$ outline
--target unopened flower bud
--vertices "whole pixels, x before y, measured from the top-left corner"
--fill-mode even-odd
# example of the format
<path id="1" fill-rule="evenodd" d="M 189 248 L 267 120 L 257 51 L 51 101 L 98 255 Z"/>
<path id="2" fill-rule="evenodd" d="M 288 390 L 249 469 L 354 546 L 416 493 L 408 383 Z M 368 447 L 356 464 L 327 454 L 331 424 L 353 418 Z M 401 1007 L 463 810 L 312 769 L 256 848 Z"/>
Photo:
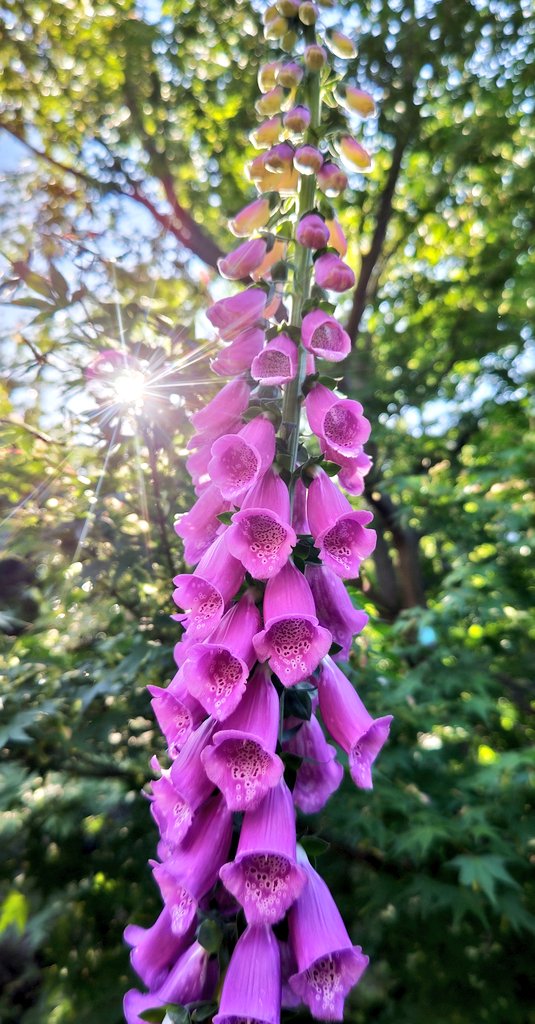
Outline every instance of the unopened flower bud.
<path id="1" fill-rule="evenodd" d="M 265 257 L 267 249 L 267 241 L 261 237 L 244 242 L 226 256 L 218 260 L 218 268 L 221 275 L 230 280 L 240 280 L 245 278 L 261 265 Z"/>
<path id="2" fill-rule="evenodd" d="M 260 66 L 257 77 L 258 85 L 261 92 L 265 93 L 271 90 L 276 85 L 278 72 L 281 66 L 281 62 L 276 62 L 276 61 Z"/>
<path id="3" fill-rule="evenodd" d="M 328 245 L 336 250 L 342 258 L 347 252 L 347 243 L 345 235 L 339 221 L 335 218 L 331 219 L 327 219 L 326 224 L 329 230 L 329 234 Z"/>
<path id="4" fill-rule="evenodd" d="M 279 16 L 278 8 L 276 4 L 272 4 L 263 12 L 262 19 L 264 25 L 266 25 L 273 20 Z"/>
<path id="5" fill-rule="evenodd" d="M 289 25 L 287 19 L 279 16 L 268 22 L 268 23 L 264 28 L 264 36 L 266 40 L 276 40 L 282 38 L 288 30 Z"/>
<path id="6" fill-rule="evenodd" d="M 276 116 L 265 121 L 251 132 L 249 136 L 251 143 L 258 149 L 266 148 L 272 145 L 278 141 L 282 128 L 282 123 L 281 118 Z"/>
<path id="7" fill-rule="evenodd" d="M 338 255 L 331 253 L 326 253 L 317 259 L 314 265 L 315 279 L 317 285 L 322 288 L 341 293 L 353 287 L 355 283 L 355 277 L 352 269 L 340 259 Z"/>
<path id="8" fill-rule="evenodd" d="M 281 49 L 286 52 L 289 53 L 293 51 L 297 42 L 298 36 L 296 32 L 292 29 L 289 29 L 283 36 L 279 43 Z"/>
<path id="9" fill-rule="evenodd" d="M 276 6 L 279 14 L 287 18 L 291 18 L 296 16 L 298 12 L 300 4 L 300 0 L 277 0 Z"/>
<path id="10" fill-rule="evenodd" d="M 315 24 L 319 16 L 319 10 L 316 4 L 311 1 L 313 0 L 305 0 L 305 2 L 301 3 L 299 7 L 299 20 L 305 25 L 310 26 Z"/>
<path id="11" fill-rule="evenodd" d="M 286 170 L 291 167 L 294 153 L 293 147 L 288 142 L 282 142 L 271 149 L 264 155 L 264 165 L 266 170 L 277 172 Z"/>
<path id="12" fill-rule="evenodd" d="M 329 238 L 329 230 L 323 218 L 317 214 L 311 213 L 301 218 L 297 226 L 296 233 L 296 238 L 299 244 L 311 249 L 315 250 L 323 248 L 327 245 Z"/>
<path id="13" fill-rule="evenodd" d="M 272 208 L 275 204 L 275 198 L 268 196 L 262 196 L 240 210 L 233 219 L 229 221 L 229 229 L 236 237 L 245 237 L 262 227 L 266 225 L 270 217 Z"/>
<path id="14" fill-rule="evenodd" d="M 294 61 L 284 64 L 283 64 L 278 74 L 278 84 L 286 88 L 293 89 L 299 85 L 303 77 L 303 70 L 301 66 Z"/>
<path id="15" fill-rule="evenodd" d="M 249 179 L 254 182 L 261 180 L 264 177 L 266 169 L 265 164 L 265 154 L 263 153 L 256 157 L 245 167 L 246 173 Z"/>
<path id="16" fill-rule="evenodd" d="M 342 33 L 337 31 L 333 31 L 327 34 L 326 41 L 328 47 L 333 54 L 341 58 L 347 59 L 351 59 L 355 57 L 357 52 L 354 42 L 349 37 Z"/>
<path id="17" fill-rule="evenodd" d="M 284 259 L 286 252 L 286 243 L 280 239 L 276 239 L 271 250 L 267 252 L 261 264 L 251 275 L 253 280 L 257 281 L 263 279 L 265 280 L 271 278 L 271 268 Z"/>
<path id="18" fill-rule="evenodd" d="M 310 71 L 316 72 L 320 71 L 327 62 L 327 53 L 324 47 L 318 44 L 311 44 L 306 47 L 304 54 L 304 60 L 307 67 Z"/>
<path id="19" fill-rule="evenodd" d="M 374 114 L 376 109 L 374 100 L 368 92 L 361 90 L 349 85 L 343 86 L 337 86 L 335 93 L 336 98 L 340 105 L 344 107 L 347 111 L 359 114 L 362 118 L 366 118 Z"/>
<path id="20" fill-rule="evenodd" d="M 255 105 L 256 111 L 262 116 L 269 116 L 277 113 L 281 110 L 286 98 L 284 91 L 280 86 L 277 86 L 270 90 L 258 99 Z"/>
<path id="21" fill-rule="evenodd" d="M 359 142 L 350 136 L 342 136 L 338 141 L 337 146 L 337 150 L 347 165 L 356 170 L 361 171 L 370 169 L 372 161 L 369 153 Z"/>
<path id="22" fill-rule="evenodd" d="M 329 197 L 334 197 L 339 195 L 347 186 L 347 176 L 334 162 L 325 162 L 318 173 L 318 186 L 322 192 Z"/>
<path id="23" fill-rule="evenodd" d="M 315 147 L 311 145 L 305 145 L 297 148 L 294 154 L 294 167 L 302 174 L 308 174 L 317 173 L 322 167 L 324 158 L 319 150 Z"/>
<path id="24" fill-rule="evenodd" d="M 284 115 L 283 122 L 284 126 L 290 131 L 297 134 L 305 132 L 310 123 L 311 117 L 309 109 L 303 106 L 296 106 L 289 111 Z"/>

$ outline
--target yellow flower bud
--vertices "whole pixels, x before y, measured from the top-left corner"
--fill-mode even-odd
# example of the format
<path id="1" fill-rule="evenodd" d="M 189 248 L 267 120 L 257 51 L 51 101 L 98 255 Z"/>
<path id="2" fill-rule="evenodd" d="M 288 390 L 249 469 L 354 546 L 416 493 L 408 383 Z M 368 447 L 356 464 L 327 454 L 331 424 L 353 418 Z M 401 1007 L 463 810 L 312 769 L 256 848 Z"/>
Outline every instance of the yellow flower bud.
<path id="1" fill-rule="evenodd" d="M 262 116 L 269 116 L 278 113 L 284 105 L 286 98 L 284 90 L 279 86 L 274 87 L 258 99 L 255 105 L 256 112 Z"/>
<path id="2" fill-rule="evenodd" d="M 337 143 L 337 150 L 344 161 L 353 169 L 361 171 L 370 169 L 372 161 L 370 155 L 362 145 L 350 136 L 342 136 Z"/>
<path id="3" fill-rule="evenodd" d="M 306 1 L 300 4 L 298 13 L 300 21 L 305 25 L 310 26 L 316 24 L 319 14 L 319 10 L 315 3 L 310 0 L 304 0 Z"/>
<path id="4" fill-rule="evenodd" d="M 347 252 L 347 243 L 345 235 L 341 226 L 338 220 L 335 218 L 331 220 L 326 220 L 326 224 L 329 230 L 329 236 L 328 245 L 336 250 L 343 259 Z"/>
<path id="5" fill-rule="evenodd" d="M 278 17 L 279 13 L 276 3 L 268 7 L 264 12 L 262 16 L 263 25 L 267 25 L 269 22 Z"/>
<path id="6" fill-rule="evenodd" d="M 338 101 L 347 111 L 358 113 L 363 119 L 374 114 L 376 109 L 374 100 L 369 93 L 352 86 L 342 86 L 335 89 L 335 94 Z"/>
<path id="7" fill-rule="evenodd" d="M 272 89 L 276 84 L 278 72 L 282 66 L 281 62 L 271 62 L 260 67 L 257 76 L 258 86 L 261 92 L 265 93 Z"/>
<path id="8" fill-rule="evenodd" d="M 271 214 L 271 204 L 270 197 L 262 196 L 251 203 L 238 212 L 234 218 L 229 221 L 229 229 L 236 237 L 245 237 L 262 227 L 266 225 Z"/>
<path id="9" fill-rule="evenodd" d="M 268 148 L 278 141 L 282 130 L 282 122 L 280 117 L 272 117 L 264 122 L 252 131 L 249 136 L 251 143 L 258 149 Z"/>
<path id="10" fill-rule="evenodd" d="M 276 6 L 279 14 L 287 18 L 295 17 L 299 8 L 299 0 L 277 0 Z"/>
<path id="11" fill-rule="evenodd" d="M 286 18 L 279 16 L 267 23 L 264 29 L 264 36 L 266 40 L 276 40 L 283 37 L 288 30 L 289 24 Z"/>
<path id="12" fill-rule="evenodd" d="M 324 48 L 318 44 L 311 44 L 305 48 L 304 59 L 306 66 L 312 71 L 316 72 L 320 71 L 327 61 L 327 54 Z"/>
<path id="13" fill-rule="evenodd" d="M 348 59 L 354 58 L 357 52 L 354 42 L 346 35 L 337 31 L 333 31 L 327 34 L 326 42 L 328 47 L 332 53 L 341 58 Z"/>

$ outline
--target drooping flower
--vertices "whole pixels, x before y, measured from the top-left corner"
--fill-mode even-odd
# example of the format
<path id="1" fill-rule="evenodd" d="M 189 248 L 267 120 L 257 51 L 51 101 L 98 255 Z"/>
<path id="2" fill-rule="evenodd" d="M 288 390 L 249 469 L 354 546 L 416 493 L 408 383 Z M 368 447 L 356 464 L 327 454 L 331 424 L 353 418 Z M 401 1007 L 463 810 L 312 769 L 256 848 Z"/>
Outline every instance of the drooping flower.
<path id="1" fill-rule="evenodd" d="M 170 915 L 172 931 L 178 936 L 185 935 L 195 918 L 199 901 L 213 886 L 218 878 L 219 870 L 228 854 L 232 831 L 232 817 L 222 796 L 218 795 L 209 800 L 200 808 L 188 833 L 180 848 L 160 862 L 152 861 L 153 874 Z"/>
<path id="2" fill-rule="evenodd" d="M 243 243 L 226 256 L 218 260 L 218 268 L 221 275 L 230 280 L 238 281 L 245 278 L 261 264 L 266 254 L 267 246 L 266 240 L 262 238 L 256 238 Z"/>
<path id="3" fill-rule="evenodd" d="M 193 574 L 180 574 L 174 578 L 175 589 L 173 593 L 173 600 L 184 612 L 174 617 L 186 627 L 189 636 L 199 640 L 204 639 L 220 620 L 230 599 L 237 593 L 244 579 L 243 566 L 231 553 L 228 547 L 227 536 L 225 532 L 214 541 L 200 560 Z"/>
<path id="4" fill-rule="evenodd" d="M 210 960 L 210 953 L 195 940 L 178 958 L 161 985 L 149 993 L 143 994 L 134 989 L 127 992 L 124 998 L 124 1012 L 127 1024 L 146 1024 L 141 1016 L 146 1010 L 165 1006 L 170 1003 L 184 1005 L 208 999 L 212 996 L 217 982 L 218 968 L 216 959 Z"/>
<path id="5" fill-rule="evenodd" d="M 302 174 L 311 174 L 319 172 L 324 162 L 324 158 L 318 148 L 309 144 L 304 144 L 296 149 L 294 155 L 294 167 Z"/>
<path id="6" fill-rule="evenodd" d="M 201 705 L 186 691 L 176 695 L 170 688 L 164 689 L 150 684 L 147 688 L 152 698 L 151 703 L 153 711 L 167 743 L 169 756 L 174 759 L 178 754 L 193 731 L 198 727 L 205 716 L 205 712 Z"/>
<path id="7" fill-rule="evenodd" d="M 371 95 L 367 92 L 350 85 L 340 85 L 336 87 L 335 94 L 338 103 L 350 112 L 359 114 L 363 119 L 373 115 L 376 109 L 374 100 Z"/>
<path id="8" fill-rule="evenodd" d="M 337 30 L 333 30 L 326 34 L 326 42 L 328 47 L 332 53 L 340 58 L 347 59 L 351 59 L 355 57 L 357 52 L 354 42 L 351 38 Z"/>
<path id="9" fill-rule="evenodd" d="M 339 397 L 321 383 L 316 383 L 306 397 L 305 406 L 310 427 L 325 443 L 323 450 L 327 448 L 336 455 L 353 458 L 360 454 L 364 443 L 368 440 L 371 429 L 369 421 L 364 417 L 362 405 L 356 401 Z"/>
<path id="10" fill-rule="evenodd" d="M 329 238 L 329 229 L 323 218 L 317 214 L 309 213 L 304 216 L 299 222 L 296 229 L 296 238 L 299 243 L 310 249 L 320 249 L 327 245 Z"/>
<path id="11" fill-rule="evenodd" d="M 252 287 L 227 298 L 220 299 L 207 310 L 206 315 L 212 324 L 218 331 L 223 340 L 230 341 L 234 339 L 242 332 L 256 323 L 262 316 L 266 305 L 267 297 L 265 292 L 260 288 Z"/>
<path id="12" fill-rule="evenodd" d="M 269 790 L 264 799 L 255 810 L 245 811 L 235 860 L 224 865 L 219 872 L 224 884 L 241 904 L 249 924 L 266 923 L 273 924 L 280 920 L 301 892 L 305 884 L 305 874 L 296 862 L 296 837 L 295 814 L 291 792 L 282 779 L 278 785 Z"/>
<path id="13" fill-rule="evenodd" d="M 170 848 L 175 848 L 182 842 L 191 826 L 195 812 L 207 798 L 213 789 L 213 785 L 203 769 L 201 758 L 202 751 L 211 741 L 216 724 L 213 719 L 207 718 L 188 738 L 169 770 L 161 770 L 161 777 L 152 783 L 151 812 L 158 826 L 162 838 Z M 155 767 L 160 767 L 155 758 Z"/>
<path id="14" fill-rule="evenodd" d="M 337 254 L 331 253 L 326 253 L 318 257 L 314 265 L 315 277 L 316 283 L 319 287 L 340 293 L 346 291 L 354 286 L 355 282 L 355 276 L 351 268 L 345 263 L 340 258 Z"/>
<path id="15" fill-rule="evenodd" d="M 266 225 L 271 215 L 271 202 L 269 196 L 262 196 L 247 205 L 234 216 L 229 222 L 229 228 L 234 235 L 238 237 L 246 237 L 253 233 Z"/>
<path id="16" fill-rule="evenodd" d="M 265 332 L 259 328 L 250 328 L 243 332 L 230 344 L 225 348 L 220 350 L 217 355 L 210 363 L 212 371 L 221 376 L 234 376 L 242 373 L 250 368 L 252 360 L 262 350 L 265 339 Z"/>
<path id="17" fill-rule="evenodd" d="M 277 472 L 270 468 L 247 494 L 242 503 L 240 511 L 234 514 L 232 523 L 225 535 L 229 549 L 253 577 L 260 580 L 272 578 L 284 567 L 297 538 L 294 530 L 290 524 L 290 502 L 287 488 Z"/>
<path id="18" fill-rule="evenodd" d="M 283 763 L 275 752 L 279 723 L 279 703 L 277 694 L 266 670 L 259 667 L 248 682 L 243 696 L 235 711 L 227 718 L 223 727 L 218 729 L 213 737 L 213 743 L 203 751 L 202 760 L 207 775 L 223 794 L 230 810 L 239 811 L 255 809 L 263 799 L 268 791 L 280 781 L 283 771 Z"/>
<path id="19" fill-rule="evenodd" d="M 305 814 L 316 814 L 322 809 L 331 795 L 338 789 L 343 777 L 343 767 L 336 759 L 336 749 L 326 742 L 320 724 L 313 714 L 309 721 L 304 721 L 284 744 L 284 750 L 303 759 L 297 771 L 296 780 L 293 790 L 293 799 L 296 806 Z"/>
<path id="20" fill-rule="evenodd" d="M 341 486 L 351 494 L 356 495 L 362 494 L 365 488 L 365 477 L 369 472 L 373 464 L 372 460 L 365 452 L 361 452 L 352 459 L 344 460 L 344 464 L 341 468 L 338 478 Z"/>
<path id="21" fill-rule="evenodd" d="M 329 230 L 329 234 L 328 245 L 334 248 L 342 258 L 346 255 L 348 247 L 346 237 L 342 228 L 337 218 L 327 219 L 326 223 Z"/>
<path id="22" fill-rule="evenodd" d="M 249 137 L 253 145 L 258 149 L 268 148 L 279 140 L 280 135 L 282 131 L 282 121 L 280 116 L 275 116 L 268 119 L 251 131 Z"/>
<path id="23" fill-rule="evenodd" d="M 253 641 L 261 623 L 261 617 L 254 603 L 253 595 L 249 591 L 225 614 L 220 622 L 204 641 L 188 648 L 182 668 L 184 680 L 190 692 L 215 719 L 222 721 L 235 710 L 244 692 L 248 676 L 255 660 Z"/>
<path id="24" fill-rule="evenodd" d="M 347 752 L 351 777 L 358 787 L 364 789 L 373 789 L 371 769 L 376 758 L 388 738 L 392 716 L 387 716 L 374 720 L 365 707 L 349 680 L 331 658 L 326 658 L 321 666 L 318 681 L 319 700 L 322 717 L 331 736 Z"/>
<path id="25" fill-rule="evenodd" d="M 310 123 L 310 112 L 308 108 L 303 106 L 297 106 L 286 112 L 283 118 L 283 124 L 289 131 L 297 134 L 301 134 L 306 130 Z"/>
<path id="26" fill-rule="evenodd" d="M 338 140 L 337 149 L 342 159 L 350 169 L 361 171 L 370 170 L 372 163 L 371 156 L 365 148 L 355 139 L 350 136 L 345 135 Z"/>
<path id="27" fill-rule="evenodd" d="M 344 496 L 323 470 L 317 469 L 308 491 L 307 500 L 307 513 L 312 534 L 316 545 L 319 549 L 322 562 L 343 578 L 354 578 L 358 576 L 361 562 L 373 552 L 376 542 L 376 532 L 365 527 L 373 519 L 372 514 L 366 510 L 355 511 Z"/>
<path id="28" fill-rule="evenodd" d="M 265 628 L 252 638 L 259 660 L 267 661 L 284 686 L 290 686 L 309 677 L 330 648 L 332 640 L 330 632 L 319 625 L 311 590 L 304 576 L 289 560 L 282 570 L 274 577 L 269 580 L 265 590 L 263 610 Z"/>
<path id="29" fill-rule="evenodd" d="M 298 969 L 290 979 L 290 985 L 317 1020 L 343 1021 L 345 996 L 357 984 L 368 964 L 368 957 L 363 954 L 361 947 L 352 944 L 340 914 L 326 884 L 309 863 L 305 853 L 300 847 L 298 852 L 299 862 L 305 871 L 308 881 L 303 893 L 290 910 L 289 917 L 290 939 Z"/>
<path id="30" fill-rule="evenodd" d="M 251 377 L 265 385 L 274 385 L 278 386 L 287 383 L 295 377 L 297 372 L 298 354 L 297 346 L 286 334 L 282 333 L 268 343 L 253 359 L 251 367 Z"/>
<path id="31" fill-rule="evenodd" d="M 187 934 L 183 936 L 176 936 L 171 928 L 171 917 L 168 909 L 165 905 L 152 927 L 146 928 L 131 924 L 125 929 L 124 936 L 126 943 L 132 947 L 130 958 L 131 966 L 148 988 L 155 990 L 165 981 L 170 968 L 176 961 L 178 957 L 188 946 L 192 936 Z"/>
<path id="32" fill-rule="evenodd" d="M 243 494 L 254 485 L 272 464 L 275 452 L 275 431 L 272 422 L 263 416 L 258 416 L 245 425 L 237 434 L 224 435 L 217 439 L 212 446 L 212 456 L 208 467 L 211 479 L 219 489 L 223 497 L 232 501 L 239 501 Z"/>
<path id="33" fill-rule="evenodd" d="M 342 648 L 335 658 L 348 659 L 353 637 L 363 630 L 368 620 L 368 615 L 364 612 L 354 608 L 346 588 L 340 578 L 328 566 L 315 563 L 308 563 L 305 568 L 305 577 L 311 589 L 320 623 L 330 631 L 333 641 Z"/>
<path id="34" fill-rule="evenodd" d="M 303 318 L 301 332 L 302 342 L 304 347 L 315 356 L 334 362 L 338 362 L 346 358 L 351 349 L 351 342 L 348 334 L 332 316 L 319 309 L 310 312 Z"/>
<path id="35" fill-rule="evenodd" d="M 318 186 L 325 195 L 329 197 L 336 197 L 347 187 L 348 181 L 347 176 L 343 170 L 336 164 L 330 161 L 325 161 L 318 172 L 317 179 Z"/>
<path id="36" fill-rule="evenodd" d="M 268 924 L 249 925 L 236 944 L 226 975 L 221 995 L 219 1012 L 213 1019 L 213 1024 L 263 1024 L 280 1024 L 281 984 L 280 956 L 277 940 Z"/>
<path id="37" fill-rule="evenodd" d="M 196 564 L 209 549 L 213 543 L 221 529 L 221 523 L 217 517 L 231 508 L 230 502 L 223 498 L 219 489 L 212 484 L 204 490 L 192 507 L 189 512 L 182 514 L 175 524 L 175 532 L 180 536 L 184 543 L 184 556 L 187 563 L 191 565 Z"/>
<path id="38" fill-rule="evenodd" d="M 202 432 L 206 439 L 214 438 L 223 433 L 239 419 L 247 408 L 250 397 L 250 388 L 244 380 L 238 379 L 227 384 L 201 409 L 192 415 L 191 420 L 195 429 Z"/>

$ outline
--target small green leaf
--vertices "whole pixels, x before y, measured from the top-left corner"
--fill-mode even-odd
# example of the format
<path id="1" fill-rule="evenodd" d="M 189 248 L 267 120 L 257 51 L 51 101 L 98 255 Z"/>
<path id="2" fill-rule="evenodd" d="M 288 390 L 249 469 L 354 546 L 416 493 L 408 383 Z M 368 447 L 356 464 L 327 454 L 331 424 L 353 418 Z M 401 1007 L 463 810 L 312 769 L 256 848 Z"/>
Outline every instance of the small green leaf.
<path id="1" fill-rule="evenodd" d="M 327 852 L 330 847 L 330 843 L 316 835 L 309 835 L 303 837 L 299 840 L 300 844 L 304 849 L 308 856 L 317 857 Z"/>
<path id="2" fill-rule="evenodd" d="M 310 720 L 312 713 L 312 704 L 309 692 L 305 690 L 301 690 L 296 687 L 292 687 L 286 692 L 285 699 L 285 717 L 295 717 L 306 721 Z"/>
<path id="3" fill-rule="evenodd" d="M 218 952 L 221 946 L 223 939 L 223 933 L 220 926 L 217 921 L 207 918 L 201 924 L 197 933 L 197 939 L 201 946 L 213 955 Z"/>
<path id="4" fill-rule="evenodd" d="M 231 511 L 226 511 L 217 515 L 217 519 L 224 525 L 228 525 L 232 522 L 233 512 Z"/>

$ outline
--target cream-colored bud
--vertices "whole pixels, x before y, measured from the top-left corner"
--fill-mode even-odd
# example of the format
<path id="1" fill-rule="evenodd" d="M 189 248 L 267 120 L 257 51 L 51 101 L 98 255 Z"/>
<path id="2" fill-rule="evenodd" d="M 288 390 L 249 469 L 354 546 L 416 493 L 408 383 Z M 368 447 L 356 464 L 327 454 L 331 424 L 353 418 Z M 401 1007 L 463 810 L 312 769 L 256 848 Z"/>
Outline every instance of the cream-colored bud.
<path id="1" fill-rule="evenodd" d="M 266 40 L 276 40 L 282 38 L 286 33 L 288 29 L 288 22 L 286 18 L 278 16 L 266 24 L 264 31 L 264 36 Z"/>
<path id="2" fill-rule="evenodd" d="M 316 24 L 319 14 L 319 10 L 315 3 L 310 0 L 305 0 L 305 2 L 301 3 L 299 7 L 299 19 L 304 25 L 311 26 Z"/>
<path id="3" fill-rule="evenodd" d="M 327 34 L 326 43 L 331 52 L 340 58 L 351 59 L 355 57 L 357 52 L 354 42 L 349 37 L 342 33 L 337 31 L 333 31 Z"/>
<path id="4" fill-rule="evenodd" d="M 324 48 L 318 44 L 311 44 L 306 47 L 304 54 L 304 60 L 307 67 L 312 71 L 316 72 L 320 71 L 327 61 L 327 54 Z"/>
<path id="5" fill-rule="evenodd" d="M 260 66 L 257 77 L 258 86 L 261 92 L 265 93 L 272 89 L 276 84 L 278 72 L 282 66 L 281 62 L 276 62 L 276 61 Z"/>
<path id="6" fill-rule="evenodd" d="M 356 140 L 350 136 L 342 136 L 338 141 L 336 147 L 340 155 L 347 165 L 355 170 L 362 171 L 370 169 L 372 164 L 371 157 L 367 150 Z"/>

